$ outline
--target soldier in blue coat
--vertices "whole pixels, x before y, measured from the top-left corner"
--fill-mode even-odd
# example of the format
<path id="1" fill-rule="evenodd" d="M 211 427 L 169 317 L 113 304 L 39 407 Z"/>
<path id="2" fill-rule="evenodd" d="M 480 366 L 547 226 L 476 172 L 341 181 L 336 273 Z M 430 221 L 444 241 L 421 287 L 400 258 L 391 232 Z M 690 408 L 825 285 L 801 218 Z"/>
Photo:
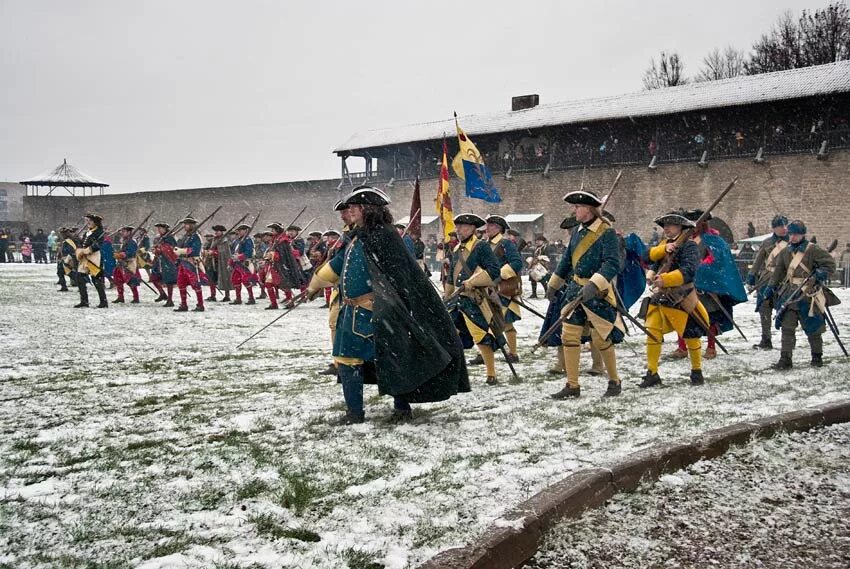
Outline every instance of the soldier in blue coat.
<path id="1" fill-rule="evenodd" d="M 105 291 L 104 280 L 103 260 L 101 254 L 101 249 L 104 239 L 104 232 L 101 216 L 90 212 L 85 217 L 87 229 L 75 253 L 78 262 L 77 273 L 77 283 L 80 295 L 80 301 L 74 308 L 89 307 L 87 284 L 90 278 L 99 296 L 99 303 L 96 308 L 107 308 L 108 304 Z"/>
<path id="2" fill-rule="evenodd" d="M 475 235 L 476 229 L 483 227 L 486 223 L 484 219 L 474 214 L 460 214 L 454 220 L 459 241 L 452 251 L 449 259 L 450 277 L 445 286 L 445 292 L 449 296 L 455 293 L 455 289 L 462 289 L 456 301 L 449 307 L 465 349 L 470 349 L 476 344 L 486 368 L 488 386 L 498 384 L 495 369 L 494 350 L 505 346 L 506 340 L 503 334 L 494 333 L 492 326 L 499 328 L 502 324 L 492 322 L 496 318 L 502 320 L 501 304 L 490 299 L 491 292 L 501 273 L 501 265 L 488 244 Z"/>
<path id="3" fill-rule="evenodd" d="M 164 307 L 173 307 L 173 288 L 177 281 L 177 274 L 176 255 L 173 250 L 178 244 L 170 232 L 170 224 L 163 222 L 154 224 L 159 237 L 153 250 L 154 256 L 150 272 L 150 280 L 159 293 L 159 297 L 154 302 L 166 301 Z"/>
<path id="4" fill-rule="evenodd" d="M 757 297 L 755 309 L 760 315 L 761 331 L 761 341 L 752 348 L 759 350 L 772 350 L 772 316 L 774 308 L 774 298 L 766 298 L 765 293 L 770 284 L 779 255 L 788 246 L 789 238 L 787 232 L 788 219 L 783 215 L 775 215 L 771 222 L 772 234 L 766 239 L 761 244 L 747 276 L 747 284 L 750 291 L 757 290 Z"/>
<path id="5" fill-rule="evenodd" d="M 139 304 L 139 291 L 140 279 L 137 272 L 137 261 L 136 257 L 138 249 L 138 245 L 132 237 L 135 228 L 131 226 L 126 226 L 121 228 L 121 244 L 118 251 L 114 252 L 113 256 L 116 261 L 116 266 L 113 272 L 113 281 L 117 289 L 118 296 L 112 303 L 124 303 L 124 284 L 130 287 L 132 295 L 132 303 Z"/>
<path id="6" fill-rule="evenodd" d="M 77 280 L 77 263 L 75 254 L 78 244 L 76 235 L 78 230 L 76 227 L 66 228 L 62 227 L 59 231 L 60 236 L 63 240 L 59 246 L 57 273 L 59 279 L 58 283 L 60 287 L 59 291 L 63 292 L 68 291 L 66 276 L 70 281 L 72 286 L 76 286 Z"/>
<path id="7" fill-rule="evenodd" d="M 597 195 L 590 191 L 580 190 L 566 194 L 564 201 L 573 206 L 578 225 L 573 232 L 567 247 L 556 270 L 548 281 L 547 296 L 552 303 L 560 290 L 564 289 L 560 299 L 562 311 L 574 300 L 580 298 L 581 302 L 564 321 L 561 332 L 567 380 L 566 387 L 551 396 L 556 399 L 576 398 L 580 396 L 579 371 L 582 340 L 588 337 L 600 354 L 608 375 L 608 386 L 604 396 L 618 396 L 621 392 L 621 382 L 617 371 L 614 345 L 623 341 L 624 327 L 618 311 L 614 280 L 621 268 L 620 245 L 615 231 L 602 216 L 601 207 L 603 203 Z"/>
<path id="8" fill-rule="evenodd" d="M 201 312 L 205 311 L 203 294 L 201 287 L 208 282 L 206 275 L 202 268 L 201 254 L 202 250 L 202 241 L 196 230 L 198 222 L 194 218 L 188 217 L 181 220 L 185 233 L 173 250 L 177 258 L 178 273 L 177 282 L 181 302 L 174 312 L 188 312 L 187 296 L 188 298 L 187 287 L 193 288 L 197 301 L 194 311 Z"/>
<path id="9" fill-rule="evenodd" d="M 491 215 L 486 218 L 485 232 L 491 248 L 500 265 L 500 280 L 498 284 L 499 297 L 503 310 L 503 315 L 505 323 L 504 332 L 506 338 L 508 357 L 512 363 L 518 362 L 517 347 L 517 332 L 513 324 L 521 319 L 520 307 L 516 299 L 522 294 L 522 290 L 520 274 L 523 267 L 523 261 L 517 249 L 516 244 L 504 236 L 510 227 L 506 219 L 498 215 Z"/>

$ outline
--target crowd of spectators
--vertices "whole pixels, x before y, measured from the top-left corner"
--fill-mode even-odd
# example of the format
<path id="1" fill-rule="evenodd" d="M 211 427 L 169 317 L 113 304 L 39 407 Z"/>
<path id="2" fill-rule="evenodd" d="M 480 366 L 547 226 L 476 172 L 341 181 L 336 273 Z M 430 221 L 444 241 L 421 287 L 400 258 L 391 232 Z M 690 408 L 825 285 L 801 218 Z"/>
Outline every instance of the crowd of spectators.
<path id="1" fill-rule="evenodd" d="M 55 262 L 59 239 L 55 231 L 45 234 L 44 229 L 38 229 L 34 235 L 26 230 L 17 235 L 7 228 L 0 228 L 0 263 L 42 263 Z"/>

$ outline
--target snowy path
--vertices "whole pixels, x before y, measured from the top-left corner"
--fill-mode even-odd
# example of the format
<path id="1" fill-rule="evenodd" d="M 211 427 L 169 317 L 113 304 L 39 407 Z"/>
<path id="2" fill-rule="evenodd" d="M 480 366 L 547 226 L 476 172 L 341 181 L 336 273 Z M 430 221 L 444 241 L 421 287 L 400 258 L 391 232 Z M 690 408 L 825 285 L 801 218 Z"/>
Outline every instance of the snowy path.
<path id="1" fill-rule="evenodd" d="M 850 471 L 850 424 L 841 424 L 805 433 L 785 434 L 735 449 L 718 459 L 696 463 L 633 494 L 618 495 L 606 507 L 588 512 L 581 518 L 560 524 L 549 533 L 546 544 L 529 564 L 529 569 L 563 569 L 625 567 L 761 567 L 765 568 L 816 567 L 824 569 L 843 569 L 850 566 Z"/>
<path id="2" fill-rule="evenodd" d="M 723 336 L 733 355 L 705 363 L 707 387 L 689 388 L 686 362 L 662 362 L 665 387 L 646 393 L 635 388 L 644 368 L 640 339 L 634 338 L 618 350 L 625 392 L 613 401 L 600 399 L 606 384 L 601 378 L 584 378 L 581 400 L 555 403 L 546 396 L 560 388 L 564 379 L 546 375 L 554 355 L 529 353 L 541 321 L 528 314 L 519 326 L 522 384 L 486 387 L 482 368 L 472 368 L 473 391 L 443 403 L 420 406 L 415 423 L 394 427 L 383 424 L 392 404 L 373 395 L 367 405 L 367 424 L 346 428 L 328 425 L 344 408 L 335 380 L 317 374 L 328 362 L 327 312 L 316 302 L 298 309 L 237 353 L 231 348 L 277 314 L 261 307 L 213 305 L 206 313 L 176 314 L 152 302 L 152 293 L 142 288 L 143 305 L 112 306 L 108 311 L 72 309 L 77 293 L 55 293 L 53 267 L 0 265 L 0 323 L 4 347 L 0 370 L 0 562 L 13 567 L 236 567 L 365 568 L 373 562 L 395 569 L 412 566 L 440 550 L 467 542 L 510 506 L 577 469 L 605 464 L 640 447 L 737 421 L 846 397 L 850 370 L 832 339 L 826 339 L 826 368 L 809 369 L 805 341 L 801 336 L 795 372 L 779 376 L 765 371 L 779 353 L 754 353 L 739 336 Z M 837 290 L 844 303 L 834 311 L 844 336 L 850 338 L 850 294 Z M 756 317 L 751 305 L 735 311 L 741 325 L 757 342 Z M 507 381 L 509 369 L 499 362 L 499 376 Z"/>

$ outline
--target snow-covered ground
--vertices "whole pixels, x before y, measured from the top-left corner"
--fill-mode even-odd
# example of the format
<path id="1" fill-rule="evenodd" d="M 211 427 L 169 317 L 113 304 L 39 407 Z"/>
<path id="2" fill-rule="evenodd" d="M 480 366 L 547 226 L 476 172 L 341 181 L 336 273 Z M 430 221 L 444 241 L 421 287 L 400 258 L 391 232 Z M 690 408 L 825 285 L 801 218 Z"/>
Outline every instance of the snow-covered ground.
<path id="1" fill-rule="evenodd" d="M 850 567 L 850 485 L 850 424 L 841 424 L 810 432 L 786 434 L 738 448 L 715 460 L 699 462 L 684 470 L 662 477 L 659 481 L 635 493 L 616 496 L 606 507 L 590 511 L 580 518 L 557 525 L 546 537 L 546 544 L 529 564 L 529 569 L 566 569 L 624 567 L 757 567 L 770 568 L 813 567 L 835 569 Z"/>
<path id="2" fill-rule="evenodd" d="M 76 292 L 55 293 L 53 266 L 0 265 L 0 432 L 0 567 L 192 567 L 410 568 L 442 549 L 465 544 L 508 508 L 577 469 L 602 465 L 643 446 L 734 422 L 846 397 L 850 370 L 831 337 L 826 339 L 826 368 L 809 369 L 807 345 L 801 334 L 794 372 L 780 375 L 768 369 L 779 353 L 752 352 L 750 344 L 758 340 L 756 315 L 749 304 L 735 311 L 751 342 L 729 334 L 722 338 L 733 353 L 705 363 L 707 386 L 690 388 L 686 361 L 663 361 L 664 388 L 644 392 L 635 387 L 644 371 L 642 340 L 634 335 L 618 350 L 625 391 L 619 399 L 602 399 L 605 380 L 584 377 L 582 399 L 563 402 L 548 398 L 565 380 L 546 374 L 554 354 L 529 353 L 541 322 L 527 313 L 519 327 L 522 384 L 508 384 L 508 366 L 498 363 L 501 386 L 486 387 L 483 368 L 472 368 L 473 391 L 442 403 L 420 406 L 414 423 L 394 427 L 384 423 L 392 405 L 368 387 L 367 424 L 347 428 L 329 424 L 344 410 L 336 380 L 317 373 L 329 363 L 327 312 L 318 301 L 299 308 L 238 352 L 233 347 L 277 314 L 262 307 L 211 304 L 207 312 L 177 314 L 152 302 L 153 295 L 143 287 L 141 305 L 116 305 L 107 310 L 75 310 Z M 845 302 L 834 311 L 844 336 L 850 337 L 847 291 L 836 291 Z M 532 301 L 542 311 L 546 301 Z"/>

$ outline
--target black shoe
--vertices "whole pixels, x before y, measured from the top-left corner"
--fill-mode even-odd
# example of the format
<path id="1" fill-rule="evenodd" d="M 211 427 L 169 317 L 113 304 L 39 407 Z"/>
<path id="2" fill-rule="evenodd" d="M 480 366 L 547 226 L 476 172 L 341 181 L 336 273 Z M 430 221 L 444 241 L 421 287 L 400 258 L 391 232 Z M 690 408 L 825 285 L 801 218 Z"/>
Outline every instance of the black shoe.
<path id="1" fill-rule="evenodd" d="M 255 305 L 256 303 L 255 299 L 251 298 L 253 299 L 250 299 L 244 304 L 249 305 Z"/>
<path id="2" fill-rule="evenodd" d="M 154 301 L 156 302 L 160 302 L 166 300 L 167 300 L 167 295 L 161 293 Z"/>
<path id="3" fill-rule="evenodd" d="M 823 363 L 822 354 L 818 353 L 812 353 L 811 358 L 811 366 L 814 367 L 823 367 Z"/>
<path id="4" fill-rule="evenodd" d="M 765 340 L 764 339 L 758 344 L 753 345 L 753 349 L 758 350 L 772 350 L 773 348 L 771 339 Z"/>
<path id="5" fill-rule="evenodd" d="M 123 303 L 125 302 L 123 298 L 120 297 L 113 300 L 113 304 L 119 303 Z"/>
<path id="6" fill-rule="evenodd" d="M 173 301 L 171 300 L 167 300 L 167 302 L 162 306 L 167 307 L 173 307 L 174 305 Z"/>
<path id="7" fill-rule="evenodd" d="M 278 306 L 274 305 L 270 305 L 266 307 L 265 310 L 278 310 L 279 308 Z"/>
<path id="8" fill-rule="evenodd" d="M 217 302 L 217 298 L 214 296 L 210 296 L 206 298 L 205 297 L 205 301 L 210 302 Z"/>
<path id="9" fill-rule="evenodd" d="M 691 385 L 696 386 L 703 385 L 705 382 L 703 374 L 701 370 L 691 370 L 690 377 Z"/>
<path id="10" fill-rule="evenodd" d="M 81 302 L 75 305 L 74 304 L 74 308 L 86 308 L 90 306 L 88 305 L 90 304 Z"/>
<path id="11" fill-rule="evenodd" d="M 385 422 L 389 424 L 396 424 L 409 422 L 413 420 L 412 410 L 403 410 L 393 409 L 392 414 L 387 418 Z"/>
<path id="12" fill-rule="evenodd" d="M 513 363 L 519 363 L 519 358 L 517 354 L 514 354 L 508 353 L 506 358 L 505 359 L 506 362 Z"/>
<path id="13" fill-rule="evenodd" d="M 173 311 L 177 312 L 188 312 L 188 307 L 185 305 L 181 305 Z"/>
<path id="14" fill-rule="evenodd" d="M 484 361 L 483 358 L 480 353 L 475 357 L 467 362 L 467 365 L 473 366 L 478 365 L 484 365 Z"/>
<path id="15" fill-rule="evenodd" d="M 323 308 L 328 308 L 330 307 L 329 303 L 325 302 L 327 303 L 325 303 L 320 307 Z"/>
<path id="16" fill-rule="evenodd" d="M 499 382 L 495 376 L 487 376 L 486 383 L 487 385 L 492 386 L 498 385 Z"/>
<path id="17" fill-rule="evenodd" d="M 335 424 L 340 425 L 346 425 L 359 424 L 365 422 L 365 414 L 366 413 L 362 412 L 358 414 L 348 410 L 345 414 L 336 421 Z"/>
<path id="18" fill-rule="evenodd" d="M 203 312 L 205 311 L 205 307 L 203 306 L 197 306 L 191 311 L 196 312 Z"/>
<path id="19" fill-rule="evenodd" d="M 622 388 L 621 383 L 609 380 L 607 389 L 603 396 L 604 397 L 612 397 L 621 395 Z"/>
<path id="20" fill-rule="evenodd" d="M 222 302 L 230 302 L 231 300 L 231 296 L 230 298 L 229 294 L 226 294 L 222 300 Z"/>
<path id="21" fill-rule="evenodd" d="M 569 386 L 567 386 L 558 392 L 550 395 L 550 398 L 560 400 L 571 398 L 579 398 L 581 393 L 581 388 L 579 387 L 574 388 Z"/>
<path id="22" fill-rule="evenodd" d="M 67 287 L 63 287 L 57 290 L 60 292 L 67 292 L 69 289 Z"/>
<path id="23" fill-rule="evenodd" d="M 332 362 L 326 369 L 320 372 L 319 371 L 319 375 L 329 375 L 336 376 L 338 373 L 337 367 Z"/>
<path id="24" fill-rule="evenodd" d="M 108 308 L 108 303 L 106 302 L 101 302 L 94 308 Z"/>
<path id="25" fill-rule="evenodd" d="M 241 305 L 242 303 L 242 301 L 240 300 L 234 300 L 229 303 L 232 305 Z"/>
<path id="26" fill-rule="evenodd" d="M 639 385 L 639 388 L 647 388 L 652 387 L 657 385 L 661 385 L 661 380 L 660 376 L 656 373 L 652 373 L 648 371 L 647 372 L 642 381 Z"/>
<path id="27" fill-rule="evenodd" d="M 134 304 L 138 304 L 141 302 L 137 299 L 134 299 L 129 303 Z"/>
<path id="28" fill-rule="evenodd" d="M 528 297 L 531 299 L 537 299 L 539 298 L 537 294 L 533 294 Z"/>
<path id="29" fill-rule="evenodd" d="M 781 352 L 779 361 L 771 366 L 772 369 L 781 371 L 788 370 L 793 368 L 793 364 L 790 352 Z"/>

